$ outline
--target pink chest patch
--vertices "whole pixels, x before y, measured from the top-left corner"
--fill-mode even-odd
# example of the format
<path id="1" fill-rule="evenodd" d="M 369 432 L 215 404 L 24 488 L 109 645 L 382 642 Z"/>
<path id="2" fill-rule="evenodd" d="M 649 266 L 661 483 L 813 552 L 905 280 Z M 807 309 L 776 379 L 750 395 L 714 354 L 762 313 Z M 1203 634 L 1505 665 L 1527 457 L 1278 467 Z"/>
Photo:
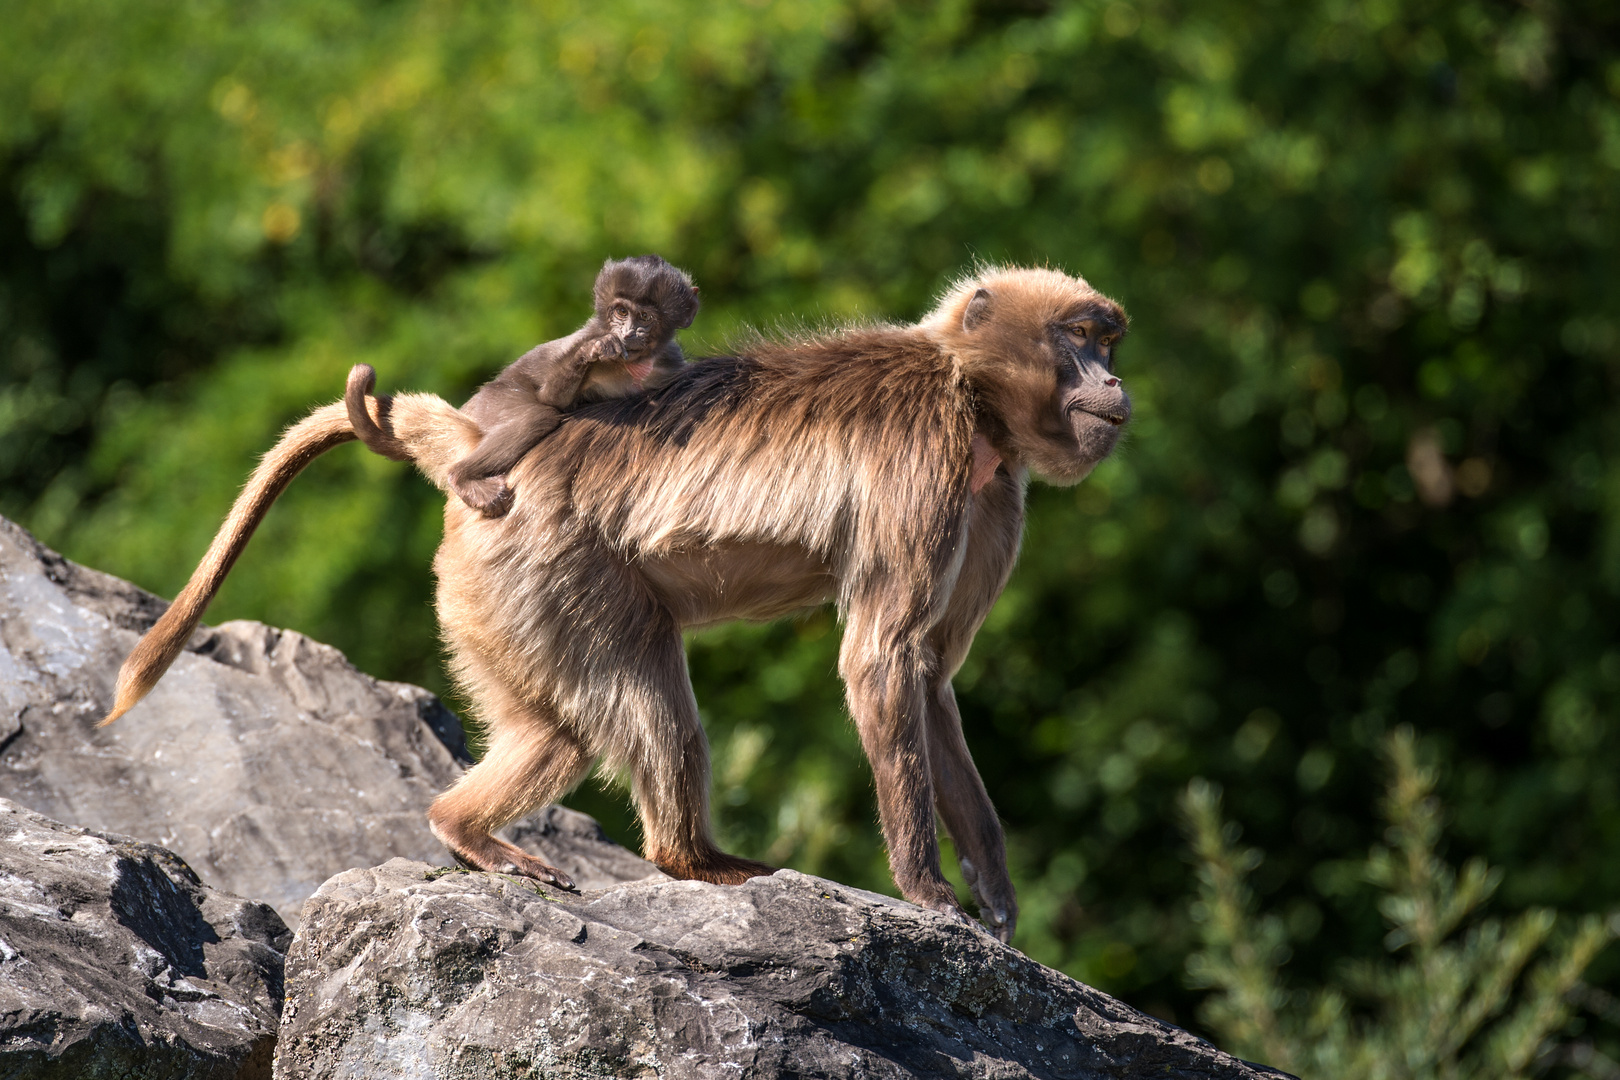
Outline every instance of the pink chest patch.
<path id="1" fill-rule="evenodd" d="M 984 435 L 975 432 L 971 442 L 972 462 L 970 481 L 970 490 L 974 495 L 978 494 L 994 475 L 1002 459 Z"/>

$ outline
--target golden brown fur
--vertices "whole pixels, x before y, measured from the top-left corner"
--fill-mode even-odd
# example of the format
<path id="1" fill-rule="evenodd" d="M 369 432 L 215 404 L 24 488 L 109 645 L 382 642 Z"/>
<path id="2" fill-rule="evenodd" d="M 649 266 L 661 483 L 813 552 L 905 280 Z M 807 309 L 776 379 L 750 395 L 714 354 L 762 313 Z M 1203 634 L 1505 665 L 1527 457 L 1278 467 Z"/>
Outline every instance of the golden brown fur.
<path id="1" fill-rule="evenodd" d="M 629 773 L 650 859 L 675 876 L 734 883 L 769 868 L 719 852 L 710 835 L 708 750 L 686 672 L 681 630 L 732 618 L 767 618 L 833 600 L 846 624 L 839 665 L 851 711 L 872 767 L 895 881 L 910 900 L 955 914 L 956 897 L 940 871 L 935 812 L 950 831 L 984 919 L 1006 939 L 1018 913 L 998 820 L 964 742 L 950 681 L 1010 572 L 1019 544 L 1027 474 L 1072 484 L 1111 449 L 1130 406 L 1110 368 L 1124 313 L 1082 281 L 1052 271 L 988 269 L 950 291 L 933 314 L 914 327 L 875 327 L 775 343 L 692 365 L 661 393 L 583 407 L 509 474 L 516 498 L 508 516 L 493 520 L 449 499 L 438 558 L 438 613 L 454 672 L 489 731 L 489 751 L 429 812 L 434 831 L 463 862 L 566 884 L 560 872 L 490 835 L 496 828 L 569 790 L 599 758 Z M 434 399 L 401 396 L 390 403 L 364 399 L 379 430 L 440 485 L 471 434 Z M 191 586 L 208 592 L 217 567 L 205 560 Z M 148 665 L 138 693 L 156 681 Z"/>

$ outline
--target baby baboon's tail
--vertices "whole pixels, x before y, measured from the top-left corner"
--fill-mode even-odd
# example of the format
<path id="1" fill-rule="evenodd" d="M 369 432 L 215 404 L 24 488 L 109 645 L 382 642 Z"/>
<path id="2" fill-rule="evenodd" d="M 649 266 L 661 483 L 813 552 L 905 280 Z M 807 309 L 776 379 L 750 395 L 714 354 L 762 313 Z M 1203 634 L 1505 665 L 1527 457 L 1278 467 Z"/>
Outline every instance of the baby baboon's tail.
<path id="1" fill-rule="evenodd" d="M 374 367 L 360 362 L 352 367 L 347 380 L 344 401 L 350 423 L 356 436 L 373 452 L 395 461 L 411 460 L 411 456 L 407 448 L 391 431 L 384 431 L 367 407 L 367 399 L 375 385 L 376 377 Z M 373 398 L 382 421 L 387 424 L 392 402 L 387 395 Z"/>
<path id="2" fill-rule="evenodd" d="M 477 447 L 482 432 L 476 422 L 435 395 L 414 393 L 369 396 L 375 384 L 375 372 L 369 364 L 357 364 L 350 370 L 345 393 L 345 404 L 354 433 L 373 451 L 392 460 L 410 461 L 441 490 L 448 491 L 450 467 Z"/>
<path id="3" fill-rule="evenodd" d="M 117 679 L 115 705 L 100 725 L 111 723 L 145 696 L 182 651 L 203 612 L 275 499 L 311 461 L 338 445 L 356 438 L 342 402 L 322 406 L 293 426 L 261 460 L 186 586 L 161 618 L 140 640 L 121 668 Z"/>

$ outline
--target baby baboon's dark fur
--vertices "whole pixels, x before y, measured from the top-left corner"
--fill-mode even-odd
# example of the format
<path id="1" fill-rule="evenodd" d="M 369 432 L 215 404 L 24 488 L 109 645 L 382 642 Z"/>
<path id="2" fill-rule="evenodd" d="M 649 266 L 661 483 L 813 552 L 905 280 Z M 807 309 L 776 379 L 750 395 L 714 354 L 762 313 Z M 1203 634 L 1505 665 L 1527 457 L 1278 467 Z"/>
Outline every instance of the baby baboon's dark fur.
<path id="1" fill-rule="evenodd" d="M 489 517 L 500 517 L 510 508 L 512 495 L 504 475 L 532 448 L 559 426 L 564 412 L 580 403 L 630 395 L 665 385 L 685 363 L 674 333 L 691 325 L 699 306 L 698 291 L 686 274 L 654 254 L 606 262 L 594 282 L 594 316 L 572 335 L 537 345 L 480 388 L 461 409 L 484 431 L 477 448 L 450 469 L 450 487 L 465 503 Z M 371 382 L 352 383 L 346 398 L 354 431 L 374 450 L 397 460 L 398 450 L 370 421 L 363 402 Z"/>

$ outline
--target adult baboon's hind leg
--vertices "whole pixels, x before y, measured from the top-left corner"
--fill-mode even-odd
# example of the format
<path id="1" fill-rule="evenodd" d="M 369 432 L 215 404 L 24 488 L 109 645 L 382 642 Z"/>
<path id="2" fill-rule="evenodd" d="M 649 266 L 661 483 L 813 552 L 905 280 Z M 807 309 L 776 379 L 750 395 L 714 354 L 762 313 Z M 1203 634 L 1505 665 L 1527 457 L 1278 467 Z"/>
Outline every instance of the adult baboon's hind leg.
<path id="1" fill-rule="evenodd" d="M 489 743 L 483 758 L 434 801 L 428 813 L 431 830 L 459 861 L 473 869 L 521 875 L 564 888 L 575 887 L 567 874 L 492 834 L 495 830 L 566 793 L 577 784 L 591 765 L 591 757 L 576 737 L 561 727 L 550 711 L 519 700 L 511 691 L 483 686 L 478 697 L 489 725 Z"/>
<path id="2" fill-rule="evenodd" d="M 709 750 L 688 675 L 684 650 L 678 631 L 671 631 L 666 639 L 639 653 L 644 667 L 639 677 L 628 677 L 621 683 L 629 688 L 619 704 L 628 714 L 631 743 L 625 748 L 631 766 L 633 794 L 645 835 L 645 857 L 674 878 L 738 885 L 752 877 L 771 875 L 775 867 L 728 854 L 716 847 L 711 832 Z"/>

